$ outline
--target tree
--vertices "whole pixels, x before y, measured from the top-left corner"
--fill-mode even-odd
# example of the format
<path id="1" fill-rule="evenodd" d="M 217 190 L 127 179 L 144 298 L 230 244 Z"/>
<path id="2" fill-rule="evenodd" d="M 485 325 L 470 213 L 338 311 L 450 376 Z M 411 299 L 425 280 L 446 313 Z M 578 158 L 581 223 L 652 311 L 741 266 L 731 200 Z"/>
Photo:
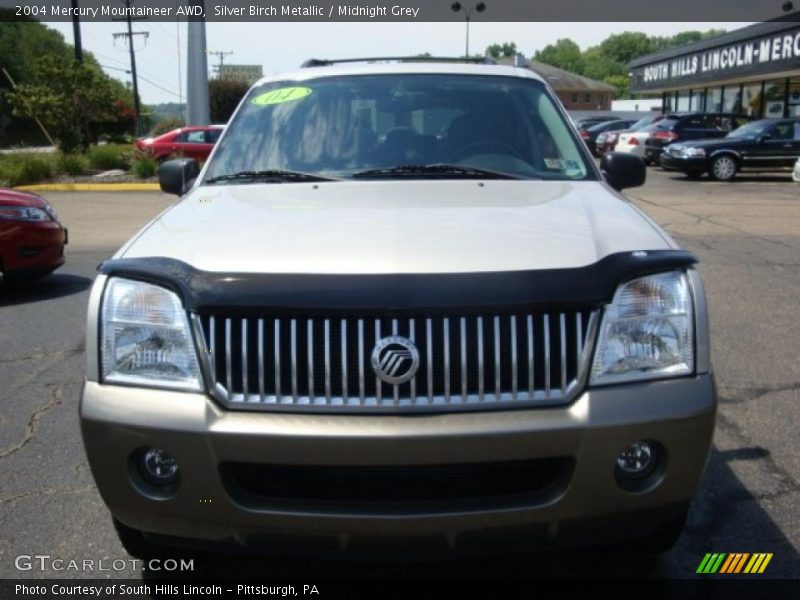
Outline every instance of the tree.
<path id="1" fill-rule="evenodd" d="M 230 118 L 241 100 L 247 92 L 250 86 L 246 82 L 235 79 L 223 78 L 219 79 L 212 79 L 209 83 L 209 90 L 210 112 L 211 121 L 215 123 L 226 123 Z"/>
<path id="2" fill-rule="evenodd" d="M 599 48 L 603 55 L 612 59 L 624 65 L 628 63 L 635 58 L 656 51 L 656 45 L 653 38 L 641 32 L 624 32 L 619 34 L 615 34 L 608 37 L 600 44 Z"/>
<path id="3" fill-rule="evenodd" d="M 630 78 L 626 75 L 621 75 L 610 75 L 603 78 L 603 82 L 614 87 L 615 88 L 614 97 L 616 99 L 626 98 L 630 96 L 629 90 L 630 86 Z"/>
<path id="4" fill-rule="evenodd" d="M 496 43 L 487 47 L 485 51 L 485 55 L 496 59 L 512 57 L 516 56 L 518 52 L 516 43 L 512 42 L 505 42 L 501 44 Z"/>
<path id="5" fill-rule="evenodd" d="M 559 39 L 554 45 L 550 44 L 541 50 L 536 52 L 534 58 L 538 61 L 555 66 L 562 69 L 582 75 L 584 68 L 584 63 L 581 51 L 578 45 L 570 39 Z"/>
<path id="6" fill-rule="evenodd" d="M 584 69 L 584 75 L 596 80 L 601 81 L 610 76 L 627 76 L 628 71 L 626 65 L 603 53 L 602 49 L 598 45 L 588 49 L 583 53 Z"/>
<path id="7" fill-rule="evenodd" d="M 28 118 L 38 117 L 56 138 L 59 148 L 65 153 L 88 147 L 89 141 L 85 123 L 100 123 L 114 121 L 119 115 L 120 107 L 115 105 L 115 92 L 107 76 L 94 65 L 90 63 L 79 64 L 71 59 L 60 56 L 45 56 L 38 59 L 32 71 L 29 83 L 20 84 L 13 92 L 8 92 L 6 96 L 16 116 Z"/>

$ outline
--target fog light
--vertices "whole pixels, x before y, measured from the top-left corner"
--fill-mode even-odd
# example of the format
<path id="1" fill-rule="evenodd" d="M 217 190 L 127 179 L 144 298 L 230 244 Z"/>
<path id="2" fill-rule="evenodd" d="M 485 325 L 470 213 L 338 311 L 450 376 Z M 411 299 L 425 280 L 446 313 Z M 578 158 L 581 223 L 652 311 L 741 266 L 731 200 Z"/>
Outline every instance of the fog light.
<path id="1" fill-rule="evenodd" d="M 158 448 L 151 448 L 143 451 L 140 457 L 139 464 L 142 475 L 148 482 L 158 485 L 167 485 L 177 481 L 179 468 L 176 459 L 168 453 Z"/>
<path id="2" fill-rule="evenodd" d="M 617 467 L 621 473 L 627 477 L 639 479 L 645 477 L 653 472 L 658 460 L 658 453 L 655 445 L 646 441 L 641 440 L 633 443 L 627 448 L 617 457 L 616 462 Z"/>

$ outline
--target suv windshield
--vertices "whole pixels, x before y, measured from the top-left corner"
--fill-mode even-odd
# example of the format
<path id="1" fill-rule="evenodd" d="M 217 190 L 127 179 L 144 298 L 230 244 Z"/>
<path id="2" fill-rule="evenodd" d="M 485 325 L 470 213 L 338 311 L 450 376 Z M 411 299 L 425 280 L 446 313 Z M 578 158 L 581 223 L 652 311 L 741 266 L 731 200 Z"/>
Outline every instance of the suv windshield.
<path id="1" fill-rule="evenodd" d="M 334 179 L 346 178 L 393 177 L 413 178 L 474 177 L 478 170 L 494 176 L 564 180 L 595 179 L 594 171 L 588 166 L 572 131 L 541 82 L 525 78 L 439 74 L 393 74 L 324 77 L 301 82 L 289 81 L 273 82 L 251 89 L 229 126 L 207 168 L 203 182 L 248 183 L 258 181 L 307 181 L 311 177 Z M 278 172 L 291 173 L 292 177 L 280 177 Z M 266 178 L 247 175 L 267 173 Z"/>
<path id="2" fill-rule="evenodd" d="M 653 130 L 669 130 L 673 128 L 678 122 L 678 118 L 665 118 L 652 125 Z"/>

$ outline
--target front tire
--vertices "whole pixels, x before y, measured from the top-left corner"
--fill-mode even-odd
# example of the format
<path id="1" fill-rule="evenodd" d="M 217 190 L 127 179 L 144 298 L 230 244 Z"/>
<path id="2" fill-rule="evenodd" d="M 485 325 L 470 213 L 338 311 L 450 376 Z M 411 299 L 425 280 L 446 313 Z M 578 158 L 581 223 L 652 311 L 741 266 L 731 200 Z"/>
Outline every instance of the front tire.
<path id="1" fill-rule="evenodd" d="M 718 181 L 729 182 L 735 178 L 738 167 L 735 159 L 729 155 L 724 155 L 714 158 L 710 166 L 709 173 L 713 179 Z"/>

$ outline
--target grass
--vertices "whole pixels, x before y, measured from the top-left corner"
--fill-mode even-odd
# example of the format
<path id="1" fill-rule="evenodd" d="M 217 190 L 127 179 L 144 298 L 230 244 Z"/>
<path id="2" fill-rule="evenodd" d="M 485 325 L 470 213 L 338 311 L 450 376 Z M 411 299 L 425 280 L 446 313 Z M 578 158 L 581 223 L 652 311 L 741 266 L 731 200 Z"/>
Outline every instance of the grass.
<path id="1" fill-rule="evenodd" d="M 110 170 L 115 169 L 128 170 L 131 165 L 131 159 L 132 149 L 130 145 L 124 144 L 108 144 L 100 146 L 91 146 L 88 152 L 88 157 L 90 168 L 98 170 Z"/>
<path id="2" fill-rule="evenodd" d="M 34 183 L 51 178 L 58 170 L 58 159 L 56 155 L 44 153 L 15 153 L 0 156 L 0 184 L 9 187 Z"/>
<path id="3" fill-rule="evenodd" d="M 157 171 L 157 162 L 150 156 L 142 154 L 134 158 L 132 166 L 132 170 L 136 176 L 142 179 L 150 178 L 155 176 Z"/>
<path id="4" fill-rule="evenodd" d="M 58 158 L 58 168 L 60 173 L 72 176 L 83 175 L 89 170 L 89 161 L 86 156 L 79 154 L 60 154 Z"/>
<path id="5" fill-rule="evenodd" d="M 126 171 L 131 170 L 138 178 L 145 179 L 155 176 L 157 171 L 157 163 L 149 156 L 133 152 L 131 144 L 107 144 L 99 146 L 92 146 L 86 154 L 72 153 L 68 154 L 57 153 L 21 152 L 0 155 L 0 186 L 11 187 L 39 183 L 61 175 L 76 176 L 85 175 L 92 171 L 118 169 Z"/>

